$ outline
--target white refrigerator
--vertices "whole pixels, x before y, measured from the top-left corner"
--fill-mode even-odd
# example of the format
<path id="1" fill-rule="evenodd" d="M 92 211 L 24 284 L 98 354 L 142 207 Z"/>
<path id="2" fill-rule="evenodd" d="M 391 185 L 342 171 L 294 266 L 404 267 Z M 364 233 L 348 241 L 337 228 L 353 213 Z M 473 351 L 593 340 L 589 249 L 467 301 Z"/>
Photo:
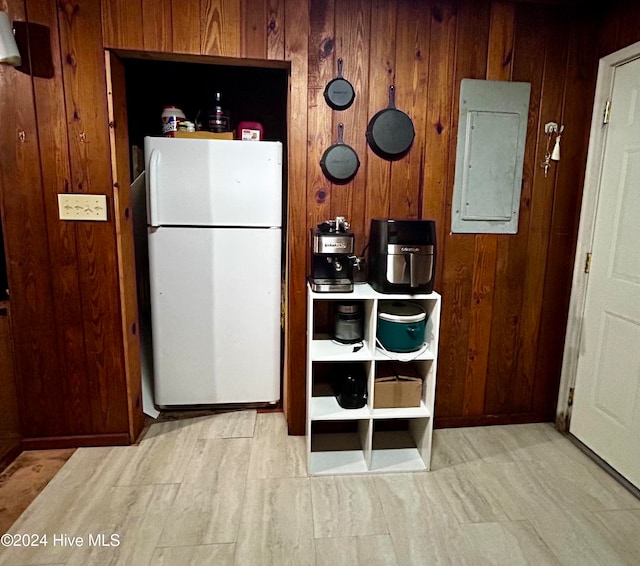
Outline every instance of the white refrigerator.
<path id="1" fill-rule="evenodd" d="M 160 407 L 197 405 L 275 402 L 280 398 L 280 350 L 282 223 L 282 143 L 266 142 L 146 137 L 145 148 L 148 235 L 155 403 Z"/>

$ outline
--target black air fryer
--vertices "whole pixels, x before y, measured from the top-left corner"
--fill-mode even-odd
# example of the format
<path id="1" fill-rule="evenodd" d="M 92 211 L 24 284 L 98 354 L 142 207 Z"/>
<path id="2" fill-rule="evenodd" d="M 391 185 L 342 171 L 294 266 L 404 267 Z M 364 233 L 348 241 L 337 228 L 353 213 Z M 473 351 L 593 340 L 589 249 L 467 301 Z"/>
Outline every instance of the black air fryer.
<path id="1" fill-rule="evenodd" d="M 436 257 L 436 245 L 435 222 L 430 220 L 372 219 L 371 224 L 368 254 L 369 269 L 368 282 L 379 293 L 405 293 L 412 294 L 432 292 Z"/>

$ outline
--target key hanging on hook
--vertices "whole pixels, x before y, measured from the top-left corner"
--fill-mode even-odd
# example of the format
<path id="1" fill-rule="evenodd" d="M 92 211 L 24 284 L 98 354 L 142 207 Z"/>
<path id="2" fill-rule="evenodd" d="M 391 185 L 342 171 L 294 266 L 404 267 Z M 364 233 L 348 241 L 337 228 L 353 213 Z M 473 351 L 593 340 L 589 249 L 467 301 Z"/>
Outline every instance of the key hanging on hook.
<path id="1" fill-rule="evenodd" d="M 544 173 L 545 179 L 548 175 L 548 173 L 550 166 L 550 160 L 551 156 L 550 149 L 551 138 L 553 133 L 557 132 L 558 125 L 554 122 L 550 122 L 544 125 L 544 131 L 547 136 L 547 140 L 544 158 L 540 165 L 544 169 Z"/>
<path id="2" fill-rule="evenodd" d="M 544 125 L 544 131 L 547 136 L 547 140 L 544 158 L 540 165 L 544 170 L 544 175 L 547 179 L 550 166 L 550 159 L 559 160 L 559 140 L 560 134 L 564 128 L 563 125 L 559 130 L 558 124 L 554 122 L 549 122 Z M 554 134 L 556 135 L 556 143 L 554 146 L 553 151 L 551 151 L 551 141 Z M 558 159 L 554 159 L 554 155 L 557 155 Z"/>
<path id="3" fill-rule="evenodd" d="M 540 166 L 544 169 L 544 175 L 546 179 L 548 175 L 548 171 L 550 167 L 550 160 L 549 162 L 550 155 L 546 152 L 544 162 L 541 162 Z"/>

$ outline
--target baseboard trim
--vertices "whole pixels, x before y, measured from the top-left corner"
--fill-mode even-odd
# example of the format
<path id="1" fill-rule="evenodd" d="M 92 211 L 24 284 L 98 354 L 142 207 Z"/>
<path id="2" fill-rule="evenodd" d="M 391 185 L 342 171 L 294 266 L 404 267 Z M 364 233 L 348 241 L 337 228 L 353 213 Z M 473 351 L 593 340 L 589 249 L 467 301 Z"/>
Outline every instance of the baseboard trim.
<path id="1" fill-rule="evenodd" d="M 498 415 L 478 415 L 474 416 L 470 415 L 450 417 L 436 417 L 434 421 L 435 428 L 452 428 L 497 425 L 536 423 L 539 422 L 548 422 L 553 423 L 555 420 L 555 415 L 552 411 L 547 413 L 529 413 Z"/>
<path id="2" fill-rule="evenodd" d="M 0 454 L 0 472 L 7 468 L 21 453 L 23 450 L 22 443 L 20 437 L 15 439 L 10 439 L 2 441 L 2 448 Z"/>
<path id="3" fill-rule="evenodd" d="M 63 436 L 51 437 L 25 438 L 21 441 L 23 450 L 35 450 L 100 446 L 130 445 L 129 433 L 111 433 L 113 434 L 93 435 Z"/>

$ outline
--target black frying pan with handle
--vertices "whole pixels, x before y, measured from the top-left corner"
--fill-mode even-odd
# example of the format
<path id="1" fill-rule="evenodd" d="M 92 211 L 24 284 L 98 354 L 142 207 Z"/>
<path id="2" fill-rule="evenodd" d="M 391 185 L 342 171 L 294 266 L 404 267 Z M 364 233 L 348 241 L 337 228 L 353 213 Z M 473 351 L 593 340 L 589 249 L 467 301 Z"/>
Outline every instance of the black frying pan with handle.
<path id="1" fill-rule="evenodd" d="M 335 110 L 344 110 L 348 108 L 352 105 L 355 98 L 355 92 L 353 87 L 350 82 L 343 78 L 342 71 L 343 60 L 339 57 L 338 62 L 338 76 L 330 81 L 326 86 L 324 92 L 324 97 L 328 105 Z"/>
<path id="2" fill-rule="evenodd" d="M 360 165 L 360 161 L 356 152 L 352 147 L 344 143 L 343 138 L 344 125 L 341 122 L 338 127 L 338 141 L 325 150 L 320 161 L 320 165 L 325 176 L 334 184 L 344 184 L 350 181 L 355 175 Z"/>
<path id="3" fill-rule="evenodd" d="M 375 114 L 369 122 L 366 133 L 367 143 L 374 153 L 383 159 L 392 160 L 400 159 L 409 151 L 415 136 L 415 132 L 412 120 L 408 115 L 395 107 L 395 89 L 392 84 L 389 88 L 389 106 Z"/>

